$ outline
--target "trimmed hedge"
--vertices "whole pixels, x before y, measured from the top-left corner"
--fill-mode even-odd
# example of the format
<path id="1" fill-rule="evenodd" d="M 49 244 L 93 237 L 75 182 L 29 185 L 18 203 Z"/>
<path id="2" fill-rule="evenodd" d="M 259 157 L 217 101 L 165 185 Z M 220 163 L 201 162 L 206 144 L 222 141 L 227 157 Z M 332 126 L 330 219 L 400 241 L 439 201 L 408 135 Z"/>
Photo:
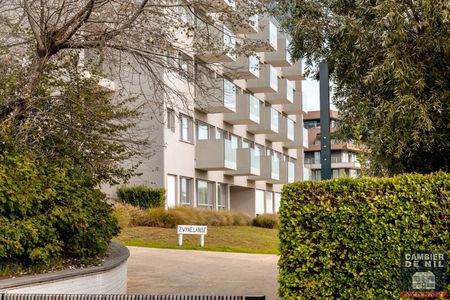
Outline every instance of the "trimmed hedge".
<path id="1" fill-rule="evenodd" d="M 286 185 L 283 190 L 280 214 L 280 229 L 279 234 L 281 245 L 279 294 L 282 299 L 398 299 L 400 292 L 401 252 L 412 250 L 441 250 L 450 251 L 450 174 L 440 172 L 428 175 L 407 174 L 391 178 L 369 178 L 353 179 L 347 178 L 316 182 L 310 181 Z"/>
<path id="2" fill-rule="evenodd" d="M 165 204 L 165 190 L 162 188 L 156 188 L 154 189 L 143 186 L 136 186 L 132 187 L 127 187 L 119 188 L 117 192 L 120 202 L 142 208 L 146 208 L 163 207 Z"/>

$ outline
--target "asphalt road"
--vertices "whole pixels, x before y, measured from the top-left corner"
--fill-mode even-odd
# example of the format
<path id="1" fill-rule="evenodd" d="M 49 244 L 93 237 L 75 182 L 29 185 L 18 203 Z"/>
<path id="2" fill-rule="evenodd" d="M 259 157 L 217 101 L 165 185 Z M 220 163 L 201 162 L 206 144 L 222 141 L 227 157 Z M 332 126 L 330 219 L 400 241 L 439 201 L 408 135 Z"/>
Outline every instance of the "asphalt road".
<path id="1" fill-rule="evenodd" d="M 199 251 L 130 247 L 130 257 L 128 261 L 128 294 L 167 294 L 206 295 L 265 295 L 268 300 L 277 299 L 277 290 L 278 286 L 277 279 L 278 271 L 277 266 L 278 256 L 274 255 L 231 253 Z"/>

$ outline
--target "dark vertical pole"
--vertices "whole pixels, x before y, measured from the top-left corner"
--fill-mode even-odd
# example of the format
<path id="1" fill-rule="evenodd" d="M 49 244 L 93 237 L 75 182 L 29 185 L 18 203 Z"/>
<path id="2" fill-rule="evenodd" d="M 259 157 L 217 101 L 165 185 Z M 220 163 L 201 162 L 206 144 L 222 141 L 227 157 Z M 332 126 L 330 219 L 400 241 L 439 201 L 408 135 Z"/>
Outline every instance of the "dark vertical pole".
<path id="1" fill-rule="evenodd" d="M 329 83 L 329 74 L 328 65 L 325 61 L 319 64 L 320 90 L 320 125 L 321 147 L 321 180 L 331 179 L 332 175 L 331 170 L 331 154 L 330 131 L 330 116 Z"/>

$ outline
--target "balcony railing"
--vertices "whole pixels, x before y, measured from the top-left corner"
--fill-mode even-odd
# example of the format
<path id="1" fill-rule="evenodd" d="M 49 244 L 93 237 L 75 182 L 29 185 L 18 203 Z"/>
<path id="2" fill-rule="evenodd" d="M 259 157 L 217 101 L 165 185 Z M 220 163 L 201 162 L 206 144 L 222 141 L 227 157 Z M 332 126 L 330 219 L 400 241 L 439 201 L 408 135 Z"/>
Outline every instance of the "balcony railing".
<path id="1" fill-rule="evenodd" d="M 302 72 L 301 62 L 299 61 L 296 62 L 291 65 L 293 66 L 286 67 L 282 67 L 281 70 L 280 75 L 281 77 L 292 81 L 296 81 L 303 80 L 304 78 Z"/>
<path id="2" fill-rule="evenodd" d="M 221 28 L 214 27 L 198 21 L 198 25 L 196 27 L 194 42 L 194 49 L 196 49 L 196 57 L 207 63 L 226 63 L 235 61 L 236 57 L 234 53 L 236 46 L 235 36 L 229 28 L 223 25 Z"/>
<path id="3" fill-rule="evenodd" d="M 295 163 L 289 161 L 288 163 L 287 161 L 288 171 L 288 183 L 291 183 L 295 181 Z"/>
<path id="4" fill-rule="evenodd" d="M 270 65 L 264 64 L 265 65 L 260 65 L 259 78 L 255 79 L 251 79 L 247 80 L 246 85 L 247 89 L 254 93 L 276 93 L 278 90 L 278 75 L 276 69 Z"/>
<path id="5" fill-rule="evenodd" d="M 292 65 L 292 59 L 289 50 L 289 41 L 284 37 L 280 38 L 278 38 L 277 45 L 277 51 L 273 52 L 265 52 L 261 54 L 262 61 L 265 63 L 270 63 L 272 66 L 277 67 L 291 67 Z"/>
<path id="6" fill-rule="evenodd" d="M 271 20 L 266 19 L 264 20 L 259 20 L 259 29 L 257 33 L 247 34 L 244 36 L 249 40 L 255 42 L 254 50 L 257 52 L 264 52 L 277 51 L 277 44 L 278 34 L 277 29 L 275 25 Z"/>
<path id="7" fill-rule="evenodd" d="M 238 125 L 244 125 L 259 124 L 260 120 L 261 102 L 258 98 L 250 94 L 241 94 L 237 95 L 236 111 L 232 113 L 228 113 L 224 114 L 224 121 L 231 124 Z"/>
<path id="8" fill-rule="evenodd" d="M 254 34 L 258 33 L 259 29 L 259 17 L 258 15 L 254 15 L 250 17 L 249 18 L 247 22 L 237 22 L 233 20 L 226 19 L 225 15 L 223 21 L 229 25 L 232 29 L 235 34 Z M 239 0 L 237 9 L 240 9 L 241 3 Z"/>
<path id="9" fill-rule="evenodd" d="M 265 181 L 271 183 L 279 183 L 280 179 L 280 160 L 278 157 L 274 156 L 262 156 L 260 157 L 261 161 L 261 165 L 260 170 L 261 174 L 258 176 L 249 176 L 248 179 L 258 181 Z"/>
<path id="10" fill-rule="evenodd" d="M 196 109 L 209 113 L 220 113 L 235 112 L 236 110 L 237 87 L 233 83 L 226 79 L 222 78 L 204 78 L 203 83 L 204 90 L 199 91 L 196 101 Z"/>
<path id="11" fill-rule="evenodd" d="M 255 79 L 259 78 L 260 70 L 260 62 L 257 56 L 253 55 L 249 56 L 241 56 L 237 57 L 236 61 L 226 64 L 224 70 L 224 74 L 231 78 L 236 79 Z"/>
<path id="12" fill-rule="evenodd" d="M 283 112 L 284 112 L 289 115 L 302 115 L 305 111 L 303 106 L 302 91 L 300 90 L 293 90 L 293 102 L 290 104 L 284 104 L 283 107 Z"/>
<path id="13" fill-rule="evenodd" d="M 293 125 L 287 125 L 289 126 L 288 131 L 289 136 L 288 140 L 283 143 L 283 147 L 285 147 L 289 149 L 300 149 L 304 148 L 303 141 L 303 130 L 302 125 L 298 123 L 294 123 Z M 293 139 L 290 138 L 292 133 L 293 130 Z"/>
<path id="14" fill-rule="evenodd" d="M 279 122 L 278 133 L 274 134 L 266 134 L 266 139 L 273 142 L 282 142 L 286 143 L 290 142 L 294 142 L 295 138 L 294 125 L 294 121 L 289 118 L 282 116 L 279 120 Z"/>
<path id="15" fill-rule="evenodd" d="M 260 123 L 257 125 L 249 125 L 246 130 L 254 134 L 278 134 L 280 124 L 279 124 L 281 116 L 280 112 L 271 107 L 267 107 L 261 106 Z"/>
<path id="16" fill-rule="evenodd" d="M 196 164 L 194 168 L 204 170 L 237 170 L 237 164 L 236 149 L 232 145 L 231 141 L 226 139 L 214 139 L 212 140 L 198 140 L 195 147 L 196 149 L 195 158 L 196 156 Z"/>
<path id="17" fill-rule="evenodd" d="M 294 86 L 292 82 L 286 79 L 281 79 L 276 81 L 278 81 L 278 92 L 276 93 L 268 93 L 261 96 L 262 99 L 272 104 L 292 104 L 294 100 Z"/>
<path id="18" fill-rule="evenodd" d="M 261 170 L 260 159 L 259 153 L 255 149 L 251 148 L 241 148 L 237 150 L 237 171 L 226 171 L 224 174 L 234 176 L 259 176 Z"/>

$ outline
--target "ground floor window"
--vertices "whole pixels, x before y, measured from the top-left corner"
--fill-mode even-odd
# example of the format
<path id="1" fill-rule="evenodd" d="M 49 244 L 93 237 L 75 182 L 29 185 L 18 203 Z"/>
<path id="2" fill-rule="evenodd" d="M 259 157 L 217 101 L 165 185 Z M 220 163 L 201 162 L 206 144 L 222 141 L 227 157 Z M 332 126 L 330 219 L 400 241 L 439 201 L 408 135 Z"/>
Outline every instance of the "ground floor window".
<path id="1" fill-rule="evenodd" d="M 176 176 L 174 175 L 167 175 L 167 193 L 166 191 L 167 206 L 168 208 L 172 208 L 176 206 Z"/>
<path id="2" fill-rule="evenodd" d="M 187 205 L 191 206 L 192 204 L 192 191 L 191 193 L 192 187 L 191 189 L 192 183 L 192 179 L 190 178 L 184 177 L 180 177 L 180 204 L 183 205 Z"/>
<path id="3" fill-rule="evenodd" d="M 271 214 L 273 213 L 273 193 L 269 191 L 266 191 L 266 195 L 265 211 L 266 213 Z"/>
<path id="4" fill-rule="evenodd" d="M 263 190 L 256 190 L 255 193 L 255 213 L 256 215 L 263 214 L 265 213 L 264 204 L 265 199 Z"/>
<path id="5" fill-rule="evenodd" d="M 220 183 L 218 184 L 217 201 L 217 209 L 220 210 L 224 210 L 228 209 L 228 185 L 226 184 Z"/>
<path id="6" fill-rule="evenodd" d="M 215 197 L 214 196 L 214 183 L 202 180 L 197 180 L 197 203 L 199 208 L 208 208 L 212 209 Z"/>

